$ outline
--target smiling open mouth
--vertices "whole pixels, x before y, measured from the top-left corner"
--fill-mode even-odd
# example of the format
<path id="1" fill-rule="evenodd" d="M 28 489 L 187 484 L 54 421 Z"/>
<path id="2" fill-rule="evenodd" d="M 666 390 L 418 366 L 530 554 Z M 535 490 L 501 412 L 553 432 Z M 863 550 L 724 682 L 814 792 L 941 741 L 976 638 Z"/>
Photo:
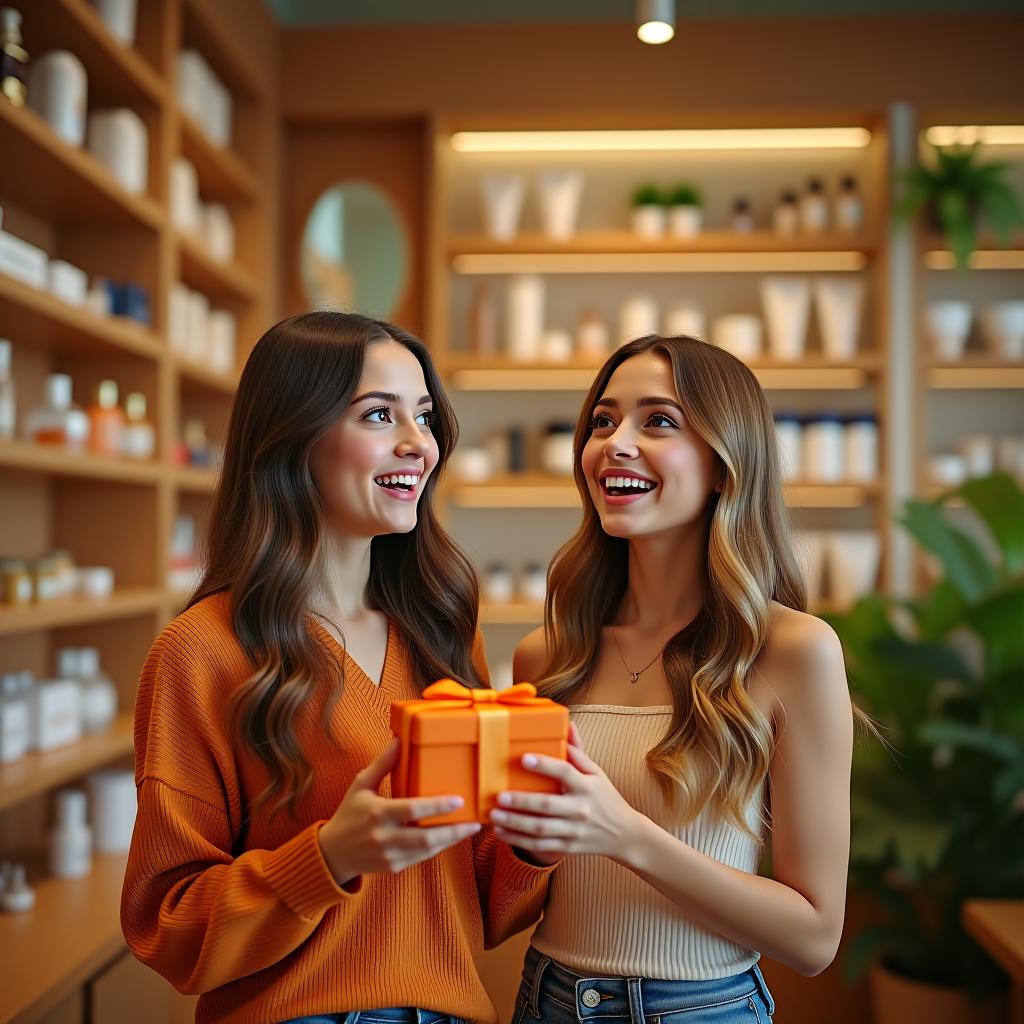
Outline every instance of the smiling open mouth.
<path id="1" fill-rule="evenodd" d="M 653 482 L 633 477 L 622 477 L 608 476 L 601 480 L 601 486 L 605 493 L 611 496 L 632 495 L 651 491 L 658 485 Z"/>
<path id="2" fill-rule="evenodd" d="M 385 488 L 398 490 L 409 491 L 414 490 L 419 480 L 418 475 L 388 475 L 375 477 L 374 482 L 378 485 Z"/>

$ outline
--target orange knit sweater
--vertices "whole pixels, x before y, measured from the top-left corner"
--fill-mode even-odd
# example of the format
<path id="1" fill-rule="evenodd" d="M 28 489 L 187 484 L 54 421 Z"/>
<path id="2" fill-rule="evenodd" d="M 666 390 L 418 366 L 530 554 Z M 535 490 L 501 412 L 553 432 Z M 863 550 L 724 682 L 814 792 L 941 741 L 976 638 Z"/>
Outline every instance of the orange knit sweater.
<path id="1" fill-rule="evenodd" d="M 418 697 L 423 683 L 412 678 L 402 638 L 391 628 L 382 680 L 376 686 L 319 625 L 310 627 L 345 665 L 345 687 L 330 719 L 338 748 L 322 734 L 322 697 L 304 707 L 296 722 L 296 732 L 314 770 L 312 787 L 299 803 L 296 816 L 262 810 L 250 819 L 247 809 L 268 780 L 263 763 L 237 746 L 223 711 L 227 694 L 249 676 L 251 668 L 232 629 L 230 597 L 221 595 L 204 600 L 174 620 L 154 643 L 142 672 L 135 713 L 135 750 L 139 808 L 122 896 L 121 925 L 132 952 L 185 993 L 201 993 L 196 1020 L 269 1024 L 304 1015 L 393 1006 L 417 1006 L 488 1024 L 498 1019 L 474 966 L 474 954 L 535 922 L 541 914 L 551 870 L 528 865 L 486 828 L 472 838 L 396 875 L 369 874 L 344 889 L 338 887 L 319 850 L 317 830 L 335 811 L 355 775 L 390 743 L 389 710 L 391 701 Z M 379 792 L 390 796 L 388 779 Z"/>

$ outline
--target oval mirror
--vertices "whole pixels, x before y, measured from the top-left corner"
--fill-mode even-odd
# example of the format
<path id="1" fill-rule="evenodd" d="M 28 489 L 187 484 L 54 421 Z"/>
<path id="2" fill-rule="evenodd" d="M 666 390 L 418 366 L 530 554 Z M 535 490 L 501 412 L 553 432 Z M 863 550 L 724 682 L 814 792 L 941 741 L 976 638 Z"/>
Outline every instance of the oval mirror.
<path id="1" fill-rule="evenodd" d="M 311 308 L 350 310 L 381 318 L 391 318 L 405 287 L 409 261 L 408 246 L 398 211 L 387 195 L 374 185 L 362 181 L 335 184 L 319 197 L 305 225 L 300 254 L 300 271 L 303 293 Z"/>

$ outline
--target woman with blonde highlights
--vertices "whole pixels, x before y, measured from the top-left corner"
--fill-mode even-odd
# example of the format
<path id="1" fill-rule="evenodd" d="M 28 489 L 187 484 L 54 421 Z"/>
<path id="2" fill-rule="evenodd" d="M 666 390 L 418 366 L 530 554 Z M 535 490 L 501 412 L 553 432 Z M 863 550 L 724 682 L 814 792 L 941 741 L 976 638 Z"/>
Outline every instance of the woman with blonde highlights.
<path id="1" fill-rule="evenodd" d="M 210 523 L 207 570 L 188 607 L 155 641 L 143 670 L 134 714 L 138 815 L 122 894 L 121 925 L 132 952 L 185 993 L 199 993 L 196 1021 L 247 1024 L 496 1023 L 497 1016 L 476 969 L 478 953 L 534 921 L 543 903 L 550 867 L 528 863 L 477 823 L 422 823 L 459 807 L 460 797 L 393 798 L 388 777 L 398 758 L 388 721 L 392 702 L 415 698 L 439 675 L 476 687 L 487 681 L 477 629 L 477 584 L 469 562 L 441 527 L 431 504 L 437 479 L 457 440 L 456 422 L 425 344 L 396 326 L 355 314 L 323 311 L 295 316 L 274 326 L 257 342 L 242 373 L 228 431 L 224 465 Z"/>
<path id="2" fill-rule="evenodd" d="M 525 1021 L 754 1022 L 770 1020 L 775 1007 L 756 962 L 762 952 L 808 976 L 821 972 L 835 956 L 843 924 L 849 841 L 849 792 L 853 716 L 839 641 L 825 622 L 805 613 L 805 595 L 788 540 L 772 414 L 750 369 L 722 350 L 692 338 L 648 336 L 624 345 L 602 366 L 584 404 L 575 435 L 575 479 L 583 500 L 583 523 L 551 564 L 544 628 L 526 637 L 515 653 L 515 679 L 537 681 L 543 693 L 569 705 L 577 742 L 566 763 L 528 755 L 534 770 L 562 781 L 563 795 L 502 794 L 493 818 L 499 836 L 555 867 L 542 921 L 533 936 L 516 1005 L 515 1024 Z M 771 836 L 772 878 L 756 874 L 766 832 Z"/>

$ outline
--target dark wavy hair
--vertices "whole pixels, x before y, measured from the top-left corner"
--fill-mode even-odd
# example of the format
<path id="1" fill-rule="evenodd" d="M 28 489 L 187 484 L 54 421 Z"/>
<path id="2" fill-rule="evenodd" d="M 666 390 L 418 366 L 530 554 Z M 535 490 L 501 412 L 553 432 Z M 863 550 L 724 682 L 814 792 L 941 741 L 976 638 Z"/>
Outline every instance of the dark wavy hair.
<path id="1" fill-rule="evenodd" d="M 291 812 L 311 781 L 311 769 L 294 733 L 295 712 L 310 700 L 328 673 L 332 679 L 344 674 L 344 665 L 308 630 L 311 594 L 316 585 L 325 530 L 324 508 L 310 471 L 311 450 L 346 411 L 358 387 L 368 345 L 391 338 L 409 350 L 420 363 L 434 407 L 433 433 L 439 450 L 439 463 L 424 485 L 415 528 L 407 533 L 376 536 L 372 541 L 367 599 L 395 625 L 407 645 L 416 679 L 428 681 L 449 676 L 471 686 L 482 685 L 472 660 L 478 610 L 478 583 L 471 563 L 439 523 L 432 502 L 438 478 L 457 441 L 458 425 L 427 347 L 419 339 L 389 323 L 353 313 L 318 311 L 287 318 L 269 329 L 255 345 L 242 372 L 228 428 L 223 469 L 214 502 L 207 542 L 207 569 L 188 607 L 214 594 L 230 592 L 235 633 L 254 666 L 254 673 L 230 698 L 238 738 L 267 765 L 271 781 L 252 807 L 275 797 L 274 814 L 285 805 Z M 335 685 L 324 709 L 324 730 L 341 689 Z"/>

